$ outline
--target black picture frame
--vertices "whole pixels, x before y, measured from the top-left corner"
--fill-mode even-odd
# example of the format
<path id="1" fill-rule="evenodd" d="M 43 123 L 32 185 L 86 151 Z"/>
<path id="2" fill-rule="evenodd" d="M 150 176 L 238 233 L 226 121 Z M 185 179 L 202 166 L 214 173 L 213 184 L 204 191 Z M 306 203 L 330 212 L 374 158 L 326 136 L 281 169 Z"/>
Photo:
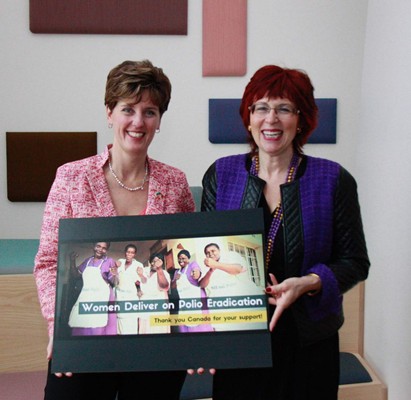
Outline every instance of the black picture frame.
<path id="1" fill-rule="evenodd" d="M 56 307 L 53 356 L 51 367 L 52 372 L 70 371 L 75 373 L 82 372 L 109 372 L 165 370 L 182 370 L 201 366 L 207 368 L 242 368 L 267 367 L 271 365 L 270 334 L 268 328 L 268 304 L 266 296 L 262 290 L 265 280 L 263 231 L 264 227 L 262 209 L 251 210 L 219 211 L 205 213 L 186 213 L 182 214 L 66 219 L 60 220 L 59 235 L 59 253 L 57 277 Z M 140 244 L 150 253 L 157 251 L 163 244 L 181 247 L 181 243 L 194 243 L 202 248 L 203 243 L 216 241 L 226 243 L 251 241 L 255 244 L 256 251 L 255 256 L 259 264 L 261 294 L 254 297 L 260 301 L 256 310 L 261 322 L 256 329 L 252 323 L 238 322 L 238 329 L 227 331 L 223 330 L 208 332 L 172 332 L 164 334 L 140 334 L 89 336 L 77 336 L 72 334 L 68 325 L 67 286 L 70 281 L 68 264 L 69 252 L 88 248 L 89 253 L 95 242 L 112 242 L 108 253 L 118 254 L 119 249 L 129 242 Z M 239 322 L 238 315 L 249 315 L 243 306 L 233 307 L 225 305 L 221 309 L 217 302 L 215 308 L 209 311 L 211 317 L 216 313 L 226 312 Z M 142 261 L 147 262 L 149 255 L 139 253 Z M 226 296 L 226 302 L 236 300 L 237 297 Z M 202 259 L 201 251 L 197 250 L 197 262 Z M 244 294 L 243 299 L 255 298 Z"/>

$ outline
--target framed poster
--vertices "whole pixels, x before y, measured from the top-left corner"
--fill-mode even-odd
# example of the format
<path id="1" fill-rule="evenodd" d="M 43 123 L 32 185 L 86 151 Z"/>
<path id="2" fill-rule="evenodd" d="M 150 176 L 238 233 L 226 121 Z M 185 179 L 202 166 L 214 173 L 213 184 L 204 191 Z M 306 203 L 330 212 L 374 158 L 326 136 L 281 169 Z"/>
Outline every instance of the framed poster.
<path id="1" fill-rule="evenodd" d="M 56 308 L 52 371 L 86 372 L 172 370 L 202 367 L 229 368 L 262 367 L 271 365 L 270 336 L 268 329 L 268 303 L 264 291 L 265 281 L 263 233 L 264 229 L 262 210 L 247 210 L 123 217 L 64 219 L 60 221 Z"/>

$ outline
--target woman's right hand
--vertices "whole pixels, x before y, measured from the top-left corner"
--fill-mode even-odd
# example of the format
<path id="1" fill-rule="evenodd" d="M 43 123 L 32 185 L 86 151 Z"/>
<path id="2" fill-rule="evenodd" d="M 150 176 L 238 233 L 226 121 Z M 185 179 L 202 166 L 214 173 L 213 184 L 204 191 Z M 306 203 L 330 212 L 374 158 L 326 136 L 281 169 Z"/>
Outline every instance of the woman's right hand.
<path id="1" fill-rule="evenodd" d="M 51 360 L 52 358 L 53 341 L 53 337 L 50 337 L 49 340 L 47 347 L 47 360 Z M 60 378 L 64 376 L 71 377 L 73 374 L 71 372 L 67 372 L 63 373 L 58 372 L 54 374 Z"/>

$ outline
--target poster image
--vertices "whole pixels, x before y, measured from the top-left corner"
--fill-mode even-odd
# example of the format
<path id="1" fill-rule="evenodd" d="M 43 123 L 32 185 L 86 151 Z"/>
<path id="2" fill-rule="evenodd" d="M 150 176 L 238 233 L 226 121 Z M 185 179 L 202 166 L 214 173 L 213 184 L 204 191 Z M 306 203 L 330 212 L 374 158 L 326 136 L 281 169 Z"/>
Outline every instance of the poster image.
<path id="1" fill-rule="evenodd" d="M 194 366 L 226 367 L 269 366 L 270 360 L 267 303 L 264 287 L 265 279 L 262 226 L 262 216 L 258 210 L 150 216 L 61 220 L 60 227 L 56 309 L 52 371 L 90 372 L 185 369 Z M 223 356 L 231 349 L 236 355 L 229 358 Z M 107 354 L 101 350 L 107 347 L 115 350 Z"/>

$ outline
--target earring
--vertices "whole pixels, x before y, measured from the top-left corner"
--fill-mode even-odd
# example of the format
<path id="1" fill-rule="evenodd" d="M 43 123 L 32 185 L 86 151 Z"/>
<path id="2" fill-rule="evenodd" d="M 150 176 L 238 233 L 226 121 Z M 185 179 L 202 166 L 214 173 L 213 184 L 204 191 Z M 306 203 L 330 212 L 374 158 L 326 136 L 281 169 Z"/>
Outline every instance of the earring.
<path id="1" fill-rule="evenodd" d="M 248 131 L 251 132 L 251 125 L 248 126 Z"/>
<path id="2" fill-rule="evenodd" d="M 108 123 L 108 127 L 110 130 L 113 126 L 113 124 L 112 123 Z"/>
<path id="3" fill-rule="evenodd" d="M 155 131 L 156 135 L 157 134 L 161 131 L 160 130 L 158 127 Z"/>
<path id="4" fill-rule="evenodd" d="M 299 127 L 298 127 L 296 132 L 298 133 L 296 134 L 301 134 L 302 133 L 302 129 Z"/>

